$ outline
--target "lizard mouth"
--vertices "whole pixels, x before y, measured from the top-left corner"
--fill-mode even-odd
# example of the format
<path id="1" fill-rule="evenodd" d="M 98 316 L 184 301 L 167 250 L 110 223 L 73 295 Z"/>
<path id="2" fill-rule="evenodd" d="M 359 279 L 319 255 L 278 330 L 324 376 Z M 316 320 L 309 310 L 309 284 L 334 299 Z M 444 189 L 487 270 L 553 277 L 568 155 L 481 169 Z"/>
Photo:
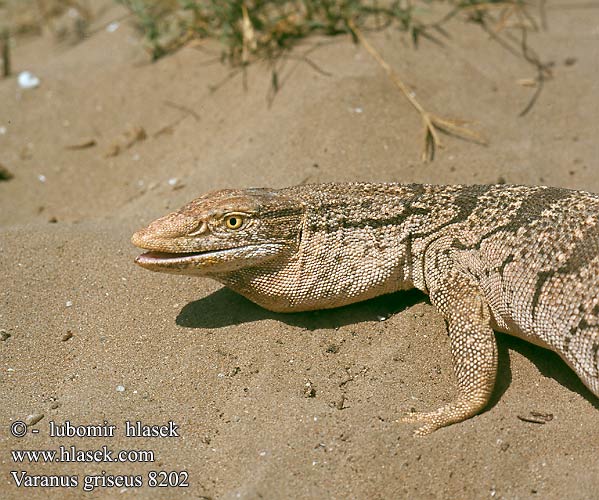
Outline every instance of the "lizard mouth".
<path id="1" fill-rule="evenodd" d="M 216 269 L 231 260 L 233 249 L 225 249 L 221 250 L 212 250 L 200 252 L 174 253 L 151 251 L 141 254 L 135 258 L 135 263 L 145 269 L 153 271 L 180 274 L 204 274 L 210 270 Z"/>
<path id="2" fill-rule="evenodd" d="M 192 274 L 203 275 L 216 272 L 233 270 L 257 264 L 280 253 L 284 245 L 279 243 L 271 243 L 269 244 L 258 244 L 239 247 L 192 252 L 174 253 L 155 251 L 150 251 L 142 254 L 135 258 L 135 263 L 144 268 L 153 271 L 181 274 Z"/>
<path id="3" fill-rule="evenodd" d="M 179 264 L 190 263 L 194 261 L 199 257 L 211 252 L 180 253 L 171 253 L 150 251 L 142 254 L 135 258 L 135 263 L 143 267 L 150 266 L 158 266 L 166 264 Z"/>

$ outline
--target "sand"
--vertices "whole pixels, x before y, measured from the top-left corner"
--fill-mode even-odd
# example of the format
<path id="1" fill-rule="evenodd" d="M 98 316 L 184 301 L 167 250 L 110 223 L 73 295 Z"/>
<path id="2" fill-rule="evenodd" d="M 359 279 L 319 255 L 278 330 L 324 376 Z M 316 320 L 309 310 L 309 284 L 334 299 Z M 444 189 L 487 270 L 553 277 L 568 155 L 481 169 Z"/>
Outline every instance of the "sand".
<path id="1" fill-rule="evenodd" d="M 231 70 L 217 61 L 219 48 L 214 42 L 188 47 L 151 64 L 137 33 L 126 20 L 112 33 L 104 28 L 125 11 L 111 5 L 95 19 L 91 35 L 81 43 L 57 42 L 48 37 L 19 37 L 13 52 L 14 73 L 29 69 L 42 80 L 38 89 L 20 90 L 15 76 L 0 81 L 0 161 L 15 177 L 0 183 L 0 328 L 11 336 L 0 343 L 0 498 L 335 498 L 339 499 L 448 498 L 597 498 L 599 487 L 599 402 L 555 354 L 498 333 L 501 366 L 494 401 L 483 414 L 420 439 L 412 437 L 412 426 L 396 422 L 404 411 L 430 409 L 453 398 L 455 387 L 444 321 L 421 293 L 399 293 L 338 310 L 286 315 L 269 313 L 212 281 L 150 273 L 132 264 L 138 252 L 128 241 L 133 231 L 206 191 L 223 187 L 284 186 L 307 182 L 366 180 L 412 182 L 545 184 L 598 192 L 599 10 L 574 2 L 547 7 L 547 29 L 528 37 L 543 61 L 553 61 L 554 78 L 547 82 L 531 112 L 519 118 L 536 89 L 516 83 L 536 76 L 533 67 L 489 38 L 478 27 L 455 20 L 443 47 L 424 40 L 416 51 L 397 30 L 369 35 L 371 41 L 430 109 L 447 116 L 468 119 L 491 140 L 488 148 L 444 136 L 445 146 L 434 163 L 420 163 L 421 120 L 364 49 L 345 38 L 308 40 L 293 53 L 298 56 L 317 42 L 322 44 L 309 55 L 321 71 L 295 57 L 282 67 L 282 88 L 269 105 L 270 74 L 266 64 L 255 64 L 247 70 L 247 91 L 239 75 L 227 80 Z M 57 450 L 60 446 L 85 450 L 151 450 L 155 462 L 16 463 L 10 450 Z M 60 430 L 67 420 L 74 426 L 116 425 L 114 437 L 51 437 L 51 422 Z M 17 487 L 18 480 L 31 483 L 49 475 L 69 476 L 70 488 Z M 125 437 L 126 422 L 138 421 L 170 437 Z M 10 435 L 10 424 L 44 414 L 21 439 Z M 151 471 L 171 471 L 171 487 L 150 487 Z M 143 127 L 147 138 L 131 143 L 121 135 Z M 523 422 L 533 411 L 548 415 L 544 424 Z M 95 481 L 93 494 L 83 490 Z"/>

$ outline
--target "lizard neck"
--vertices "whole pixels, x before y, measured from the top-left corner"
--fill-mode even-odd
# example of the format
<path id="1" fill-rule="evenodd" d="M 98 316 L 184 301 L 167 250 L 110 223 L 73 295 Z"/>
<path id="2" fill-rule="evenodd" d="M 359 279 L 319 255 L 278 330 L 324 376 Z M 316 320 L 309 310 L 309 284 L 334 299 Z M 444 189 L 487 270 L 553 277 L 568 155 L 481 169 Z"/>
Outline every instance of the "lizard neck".
<path id="1" fill-rule="evenodd" d="M 429 237 L 436 234 L 436 229 L 462 216 L 456 212 L 456 197 L 463 193 L 462 186 L 444 186 L 352 183 L 338 185 L 303 186 L 281 191 L 284 196 L 299 198 L 306 207 L 298 245 L 264 265 L 212 277 L 267 309 L 284 312 L 338 307 L 395 291 L 417 287 L 426 292 L 423 276 L 423 257 Z"/>

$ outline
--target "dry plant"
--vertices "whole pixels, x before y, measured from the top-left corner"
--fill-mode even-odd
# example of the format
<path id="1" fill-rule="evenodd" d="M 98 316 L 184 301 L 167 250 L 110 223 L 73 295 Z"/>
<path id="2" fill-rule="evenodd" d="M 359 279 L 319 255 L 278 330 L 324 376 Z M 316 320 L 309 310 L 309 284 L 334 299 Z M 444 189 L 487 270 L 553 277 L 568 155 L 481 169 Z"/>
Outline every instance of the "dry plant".
<path id="1" fill-rule="evenodd" d="M 281 88 L 276 62 L 286 55 L 296 43 L 314 33 L 329 35 L 349 34 L 368 51 L 421 116 L 424 132 L 422 159 L 427 162 L 433 159 L 438 148 L 443 146 L 439 136 L 442 132 L 481 144 L 488 143 L 481 134 L 465 126 L 467 122 L 445 118 L 429 111 L 417 100 L 413 92 L 373 46 L 365 35 L 369 31 L 393 26 L 407 33 L 416 46 L 422 36 L 439 41 L 436 35 L 447 36 L 444 25 L 458 14 L 468 22 L 478 23 L 492 36 L 502 43 L 511 37 L 511 29 L 519 29 L 525 41 L 526 31 L 538 28 L 523 0 L 455 0 L 450 3 L 449 12 L 437 22 L 425 24 L 416 15 L 419 9 L 427 9 L 431 0 L 392 0 L 387 2 L 374 0 L 175 0 L 116 0 L 134 13 L 146 38 L 151 55 L 155 59 L 197 38 L 211 38 L 220 40 L 223 45 L 222 59 L 230 62 L 235 68 L 227 79 L 240 73 L 245 75 L 244 68 L 255 60 L 267 60 L 272 72 L 270 99 Z M 524 113 L 531 108 L 539 94 L 543 81 L 550 76 L 549 68 L 522 42 L 518 53 L 537 68 L 536 92 Z M 320 72 L 325 73 L 303 54 L 302 59 Z"/>
<path id="2" fill-rule="evenodd" d="M 353 20 L 349 20 L 348 25 L 356 37 L 370 54 L 386 72 L 389 77 L 400 90 L 408 100 L 411 105 L 420 113 L 424 128 L 423 150 L 421 155 L 422 161 L 432 161 L 438 148 L 443 147 L 437 132 L 438 129 L 450 134 L 481 144 L 486 145 L 487 141 L 478 133 L 463 126 L 465 122 L 440 117 L 424 109 L 415 96 L 413 92 L 401 79 L 397 72 L 390 67 L 390 66 L 374 48 L 355 24 Z"/>
<path id="3" fill-rule="evenodd" d="M 375 30 L 392 27 L 407 33 L 415 46 L 423 36 L 439 43 L 448 35 L 445 25 L 451 19 L 459 15 L 466 21 L 477 23 L 494 39 L 535 66 L 537 74 L 530 84 L 536 87 L 534 96 L 522 114 L 529 111 L 538 97 L 544 81 L 551 77 L 551 71 L 526 44 L 527 32 L 538 27 L 523 0 L 452 0 L 445 4 L 439 0 L 436 4 L 450 11 L 438 21 L 425 23 L 416 15 L 423 11 L 430 11 L 431 0 L 140 0 L 114 0 L 130 11 L 144 37 L 148 53 L 155 60 L 185 45 L 209 38 L 219 40 L 222 46 L 221 60 L 229 62 L 234 68 L 228 79 L 240 73 L 245 76 L 245 68 L 254 61 L 266 60 L 272 72 L 269 100 L 276 94 L 281 85 L 276 62 L 285 58 L 300 59 L 322 74 L 328 74 L 307 57 L 308 51 L 299 56 L 290 52 L 294 45 L 312 34 L 333 35 L 349 35 L 368 51 L 421 116 L 424 129 L 422 160 L 432 160 L 441 144 L 439 131 L 481 144 L 487 144 L 481 134 L 466 127 L 466 121 L 445 118 L 429 111 L 417 100 L 413 92 L 373 46 L 365 34 Z M 67 9 L 75 9 L 82 19 L 90 20 L 92 13 L 87 0 L 5 0 L 15 5 L 37 5 L 37 25 L 46 25 L 53 31 L 53 20 Z M 4 57 L 5 72 L 10 61 L 9 57 Z M 6 51 L 9 44 L 5 40 L 3 46 Z M 515 37 L 514 30 L 521 36 Z"/>

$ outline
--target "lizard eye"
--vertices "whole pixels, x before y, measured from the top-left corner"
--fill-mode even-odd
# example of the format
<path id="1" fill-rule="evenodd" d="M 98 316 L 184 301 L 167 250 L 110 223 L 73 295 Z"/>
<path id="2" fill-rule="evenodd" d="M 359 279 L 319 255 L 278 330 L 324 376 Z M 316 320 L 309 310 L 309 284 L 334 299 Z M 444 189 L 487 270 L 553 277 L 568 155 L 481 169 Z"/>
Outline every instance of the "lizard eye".
<path id="1" fill-rule="evenodd" d="M 235 215 L 230 215 L 225 218 L 225 224 L 227 228 L 232 229 L 238 229 L 243 225 L 243 221 L 244 221 L 242 216 L 238 214 L 233 214 Z"/>

